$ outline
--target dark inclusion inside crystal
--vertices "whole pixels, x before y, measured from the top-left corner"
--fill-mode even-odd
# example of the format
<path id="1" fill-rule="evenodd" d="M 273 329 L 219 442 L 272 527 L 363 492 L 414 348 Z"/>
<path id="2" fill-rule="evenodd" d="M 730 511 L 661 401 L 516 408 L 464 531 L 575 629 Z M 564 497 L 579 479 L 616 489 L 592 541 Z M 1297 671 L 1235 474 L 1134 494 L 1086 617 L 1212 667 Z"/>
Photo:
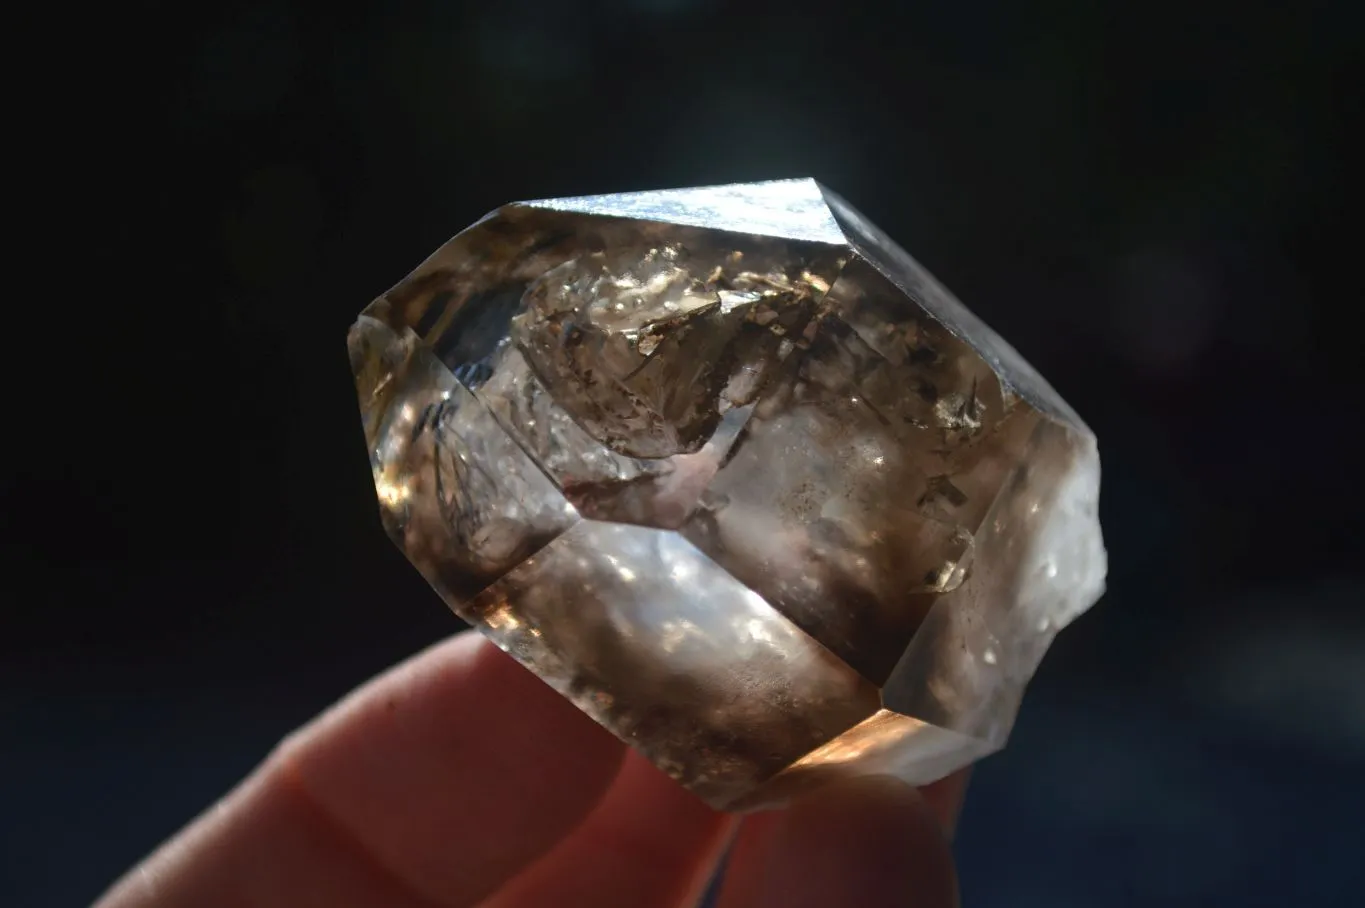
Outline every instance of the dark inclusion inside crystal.
<path id="1" fill-rule="evenodd" d="M 752 403 L 770 372 L 791 348 L 810 322 L 828 283 L 808 270 L 815 256 L 781 248 L 730 248 L 712 241 L 687 245 L 681 242 L 583 255 L 552 269 L 526 289 L 524 312 L 513 321 L 512 337 L 540 382 L 556 389 L 558 401 L 593 438 L 624 455 L 649 460 L 697 452 L 712 436 L 726 411 Z M 826 261 L 823 270 L 832 271 L 836 261 Z"/>

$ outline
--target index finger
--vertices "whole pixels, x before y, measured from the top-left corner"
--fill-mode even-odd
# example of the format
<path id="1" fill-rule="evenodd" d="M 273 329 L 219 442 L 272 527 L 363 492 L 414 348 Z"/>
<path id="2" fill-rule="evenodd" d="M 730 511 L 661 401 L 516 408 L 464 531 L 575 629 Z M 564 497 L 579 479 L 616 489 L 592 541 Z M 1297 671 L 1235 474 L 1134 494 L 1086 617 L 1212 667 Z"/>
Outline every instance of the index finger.
<path id="1" fill-rule="evenodd" d="M 623 744 L 477 634 L 467 633 L 434 647 L 360 689 L 328 713 L 286 740 L 250 779 L 107 893 L 99 908 L 131 908 L 135 906 L 324 905 L 348 908 L 473 905 L 553 846 L 586 815 L 611 782 L 625 753 Z"/>

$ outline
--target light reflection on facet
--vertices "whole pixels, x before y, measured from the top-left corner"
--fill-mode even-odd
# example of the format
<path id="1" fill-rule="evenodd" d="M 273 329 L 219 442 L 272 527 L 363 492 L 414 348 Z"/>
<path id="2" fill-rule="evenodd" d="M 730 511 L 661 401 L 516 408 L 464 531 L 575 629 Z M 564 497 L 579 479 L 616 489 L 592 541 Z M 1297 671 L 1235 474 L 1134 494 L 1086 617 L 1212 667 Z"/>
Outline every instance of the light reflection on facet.
<path id="1" fill-rule="evenodd" d="M 523 204 L 562 211 L 645 219 L 732 231 L 779 236 L 840 245 L 846 241 L 823 200 L 818 186 L 812 180 L 782 180 L 759 183 L 535 201 Z"/>
<path id="2" fill-rule="evenodd" d="M 876 689 L 673 532 L 583 520 L 460 611 L 492 638 L 617 735 L 635 744 L 714 805 L 721 807 L 779 771 L 819 741 L 828 740 L 872 713 L 877 707 Z M 512 610 L 542 634 L 534 639 L 504 618 L 488 619 Z M 735 743 L 734 728 L 752 731 L 752 748 Z M 684 586 L 673 583 L 673 573 L 681 566 L 691 581 Z M 568 592 L 586 587 L 592 592 L 581 597 Z"/>
<path id="3" fill-rule="evenodd" d="M 852 729 L 814 749 L 736 806 L 742 808 L 783 803 L 834 779 L 867 774 L 893 775 L 915 785 L 923 785 L 938 780 L 960 766 L 988 752 L 989 748 L 982 742 L 882 708 Z"/>

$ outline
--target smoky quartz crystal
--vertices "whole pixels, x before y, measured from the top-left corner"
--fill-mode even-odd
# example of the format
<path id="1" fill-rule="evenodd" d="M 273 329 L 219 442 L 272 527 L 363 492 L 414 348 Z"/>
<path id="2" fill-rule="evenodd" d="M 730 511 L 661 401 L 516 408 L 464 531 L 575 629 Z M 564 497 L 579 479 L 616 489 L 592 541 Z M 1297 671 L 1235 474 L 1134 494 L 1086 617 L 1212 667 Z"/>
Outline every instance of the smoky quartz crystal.
<path id="1" fill-rule="evenodd" d="M 527 202 L 505 205 L 466 229 L 364 310 L 349 333 L 349 347 L 384 527 L 453 610 L 596 720 L 714 807 L 740 811 L 777 804 L 833 776 L 891 773 L 917 785 L 932 781 L 1004 745 L 1026 684 L 1055 633 L 1102 594 L 1107 560 L 1097 517 L 1099 466 L 1095 437 L 1077 415 L 1021 357 L 843 199 L 811 179 Z"/>

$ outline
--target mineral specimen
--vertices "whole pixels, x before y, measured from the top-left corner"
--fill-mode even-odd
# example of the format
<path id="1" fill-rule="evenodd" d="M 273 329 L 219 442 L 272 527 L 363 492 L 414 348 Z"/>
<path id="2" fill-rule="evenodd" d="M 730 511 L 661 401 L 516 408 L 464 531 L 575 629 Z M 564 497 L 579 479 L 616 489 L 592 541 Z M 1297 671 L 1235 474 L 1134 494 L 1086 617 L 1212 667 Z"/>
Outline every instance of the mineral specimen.
<path id="1" fill-rule="evenodd" d="M 454 610 L 596 720 L 715 807 L 740 811 L 772 804 L 839 774 L 894 773 L 917 785 L 932 781 L 1004 745 L 1024 687 L 1055 633 L 1100 597 L 1107 565 L 1097 517 L 1099 466 L 1094 435 L 1037 373 L 906 254 L 839 197 L 811 179 L 507 204 L 461 233 L 363 312 L 349 334 L 349 344 L 384 527 Z"/>

